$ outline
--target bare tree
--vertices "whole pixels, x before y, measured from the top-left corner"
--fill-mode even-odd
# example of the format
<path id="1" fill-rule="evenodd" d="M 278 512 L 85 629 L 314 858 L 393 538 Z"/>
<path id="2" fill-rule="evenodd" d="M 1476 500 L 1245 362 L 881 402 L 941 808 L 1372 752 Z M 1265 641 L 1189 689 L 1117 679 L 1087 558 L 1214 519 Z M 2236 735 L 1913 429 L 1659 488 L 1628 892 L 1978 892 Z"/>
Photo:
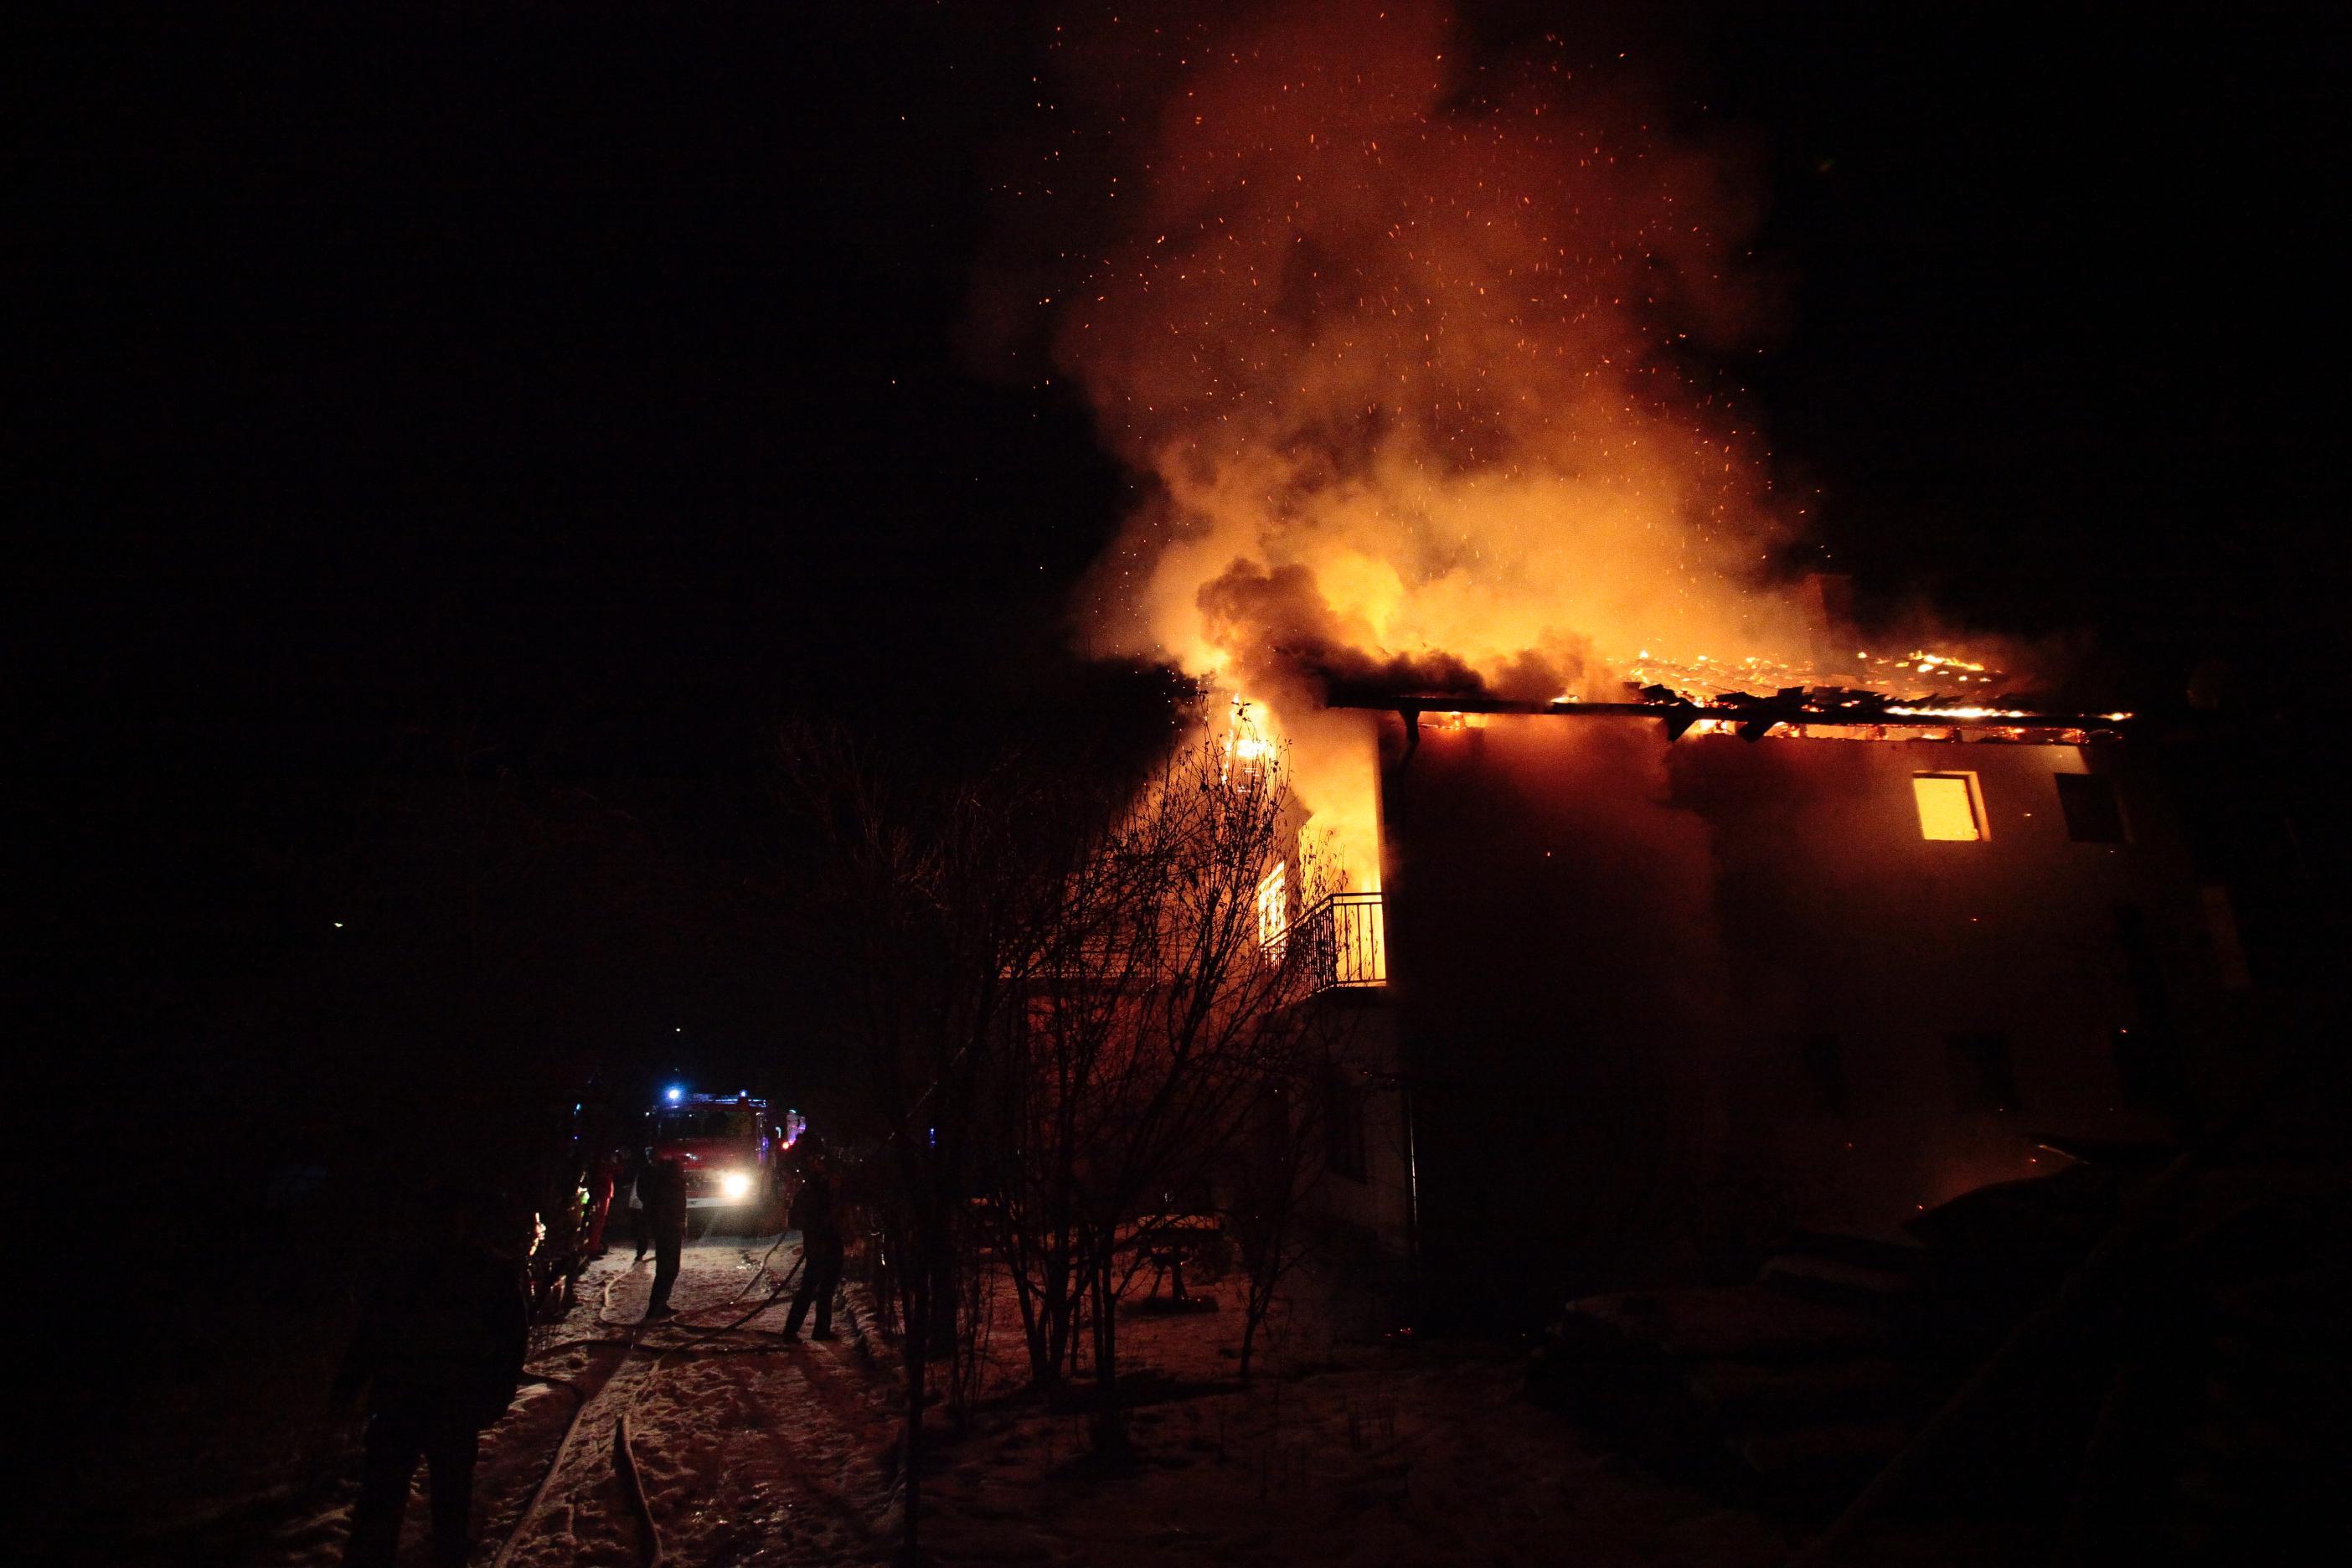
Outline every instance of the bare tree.
<path id="1" fill-rule="evenodd" d="M 1292 866 L 1286 758 L 1239 730 L 1200 740 L 1173 755 L 1062 873 L 1021 966 L 1033 983 L 989 1078 L 1000 1126 L 992 1196 L 1001 1250 L 1013 1280 L 1035 1376 L 1053 1384 L 1075 1326 L 1083 1321 L 1095 1378 L 1097 1449 L 1116 1455 L 1128 1447 L 1118 1374 L 1118 1307 L 1133 1276 L 1139 1224 L 1185 1194 L 1200 1194 L 1268 1087 L 1292 1072 L 1322 1016 L 1304 1005 L 1317 985 L 1315 944 L 1291 939 L 1290 908 L 1308 872 Z"/>
<path id="2" fill-rule="evenodd" d="M 1324 1173 L 1324 1079 L 1338 1068 L 1313 1042 L 1302 1040 L 1296 1057 L 1272 1074 L 1244 1131 L 1232 1164 L 1233 1178 L 1224 1194 L 1223 1213 L 1242 1262 L 1244 1323 L 1236 1369 L 1244 1381 L 1251 1375 L 1254 1353 L 1281 1289 L 1313 1251 L 1314 1237 L 1305 1219 Z"/>
<path id="3" fill-rule="evenodd" d="M 827 849 L 809 889 L 860 1047 L 864 1101 L 881 1150 L 876 1197 L 893 1251 L 908 1390 L 903 1464 L 908 1549 L 917 1540 L 923 1404 L 929 1361 L 957 1345 L 956 1322 L 979 1311 L 971 1236 L 983 1226 L 1012 1281 L 1034 1381 L 1051 1390 L 1085 1336 L 1096 1395 L 1097 1447 L 1116 1455 L 1128 1446 L 1118 1381 L 1118 1305 L 1136 1272 L 1139 1224 L 1179 1201 L 1197 1203 L 1270 1086 L 1293 1080 L 1323 1026 L 1321 1010 L 1305 1005 L 1329 955 L 1291 931 L 1291 910 L 1315 889 L 1316 868 L 1295 863 L 1286 757 L 1239 729 L 1182 745 L 1135 788 L 1108 771 L 1040 770 L 1003 759 L 953 778 L 882 763 L 843 736 L 803 730 L 784 748 L 790 791 Z"/>
<path id="4" fill-rule="evenodd" d="M 801 816 L 815 852 L 800 874 L 810 939 L 827 953 L 843 1024 L 856 1044 L 855 1113 L 874 1144 L 866 1197 L 878 1215 L 899 1325 L 905 1404 L 901 1447 L 902 1549 L 910 1562 L 919 1551 L 923 1417 L 932 1360 L 956 1354 L 958 1312 L 970 1313 L 979 1097 L 997 1044 L 1031 993 L 1037 932 L 1055 905 L 1071 844 L 1084 842 L 1049 777 L 1013 758 L 945 773 L 929 759 L 890 756 L 841 731 L 805 726 L 786 734 L 782 751 L 786 804 Z"/>

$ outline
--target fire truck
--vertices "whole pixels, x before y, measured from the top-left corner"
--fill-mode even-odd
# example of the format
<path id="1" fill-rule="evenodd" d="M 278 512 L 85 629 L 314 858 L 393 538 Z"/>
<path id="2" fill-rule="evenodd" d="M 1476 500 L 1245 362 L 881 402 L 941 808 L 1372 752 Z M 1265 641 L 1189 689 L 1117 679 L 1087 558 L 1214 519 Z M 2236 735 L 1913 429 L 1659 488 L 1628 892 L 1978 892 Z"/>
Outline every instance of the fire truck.
<path id="1" fill-rule="evenodd" d="M 681 1086 L 667 1089 L 651 1112 L 648 1142 L 656 1159 L 676 1159 L 685 1167 L 688 1211 L 703 1211 L 706 1221 L 736 1215 L 750 1219 L 772 1205 L 776 1194 L 777 1157 L 797 1137 L 799 1116 L 775 1117 L 766 1100 L 745 1093 L 720 1095 L 686 1092 Z"/>

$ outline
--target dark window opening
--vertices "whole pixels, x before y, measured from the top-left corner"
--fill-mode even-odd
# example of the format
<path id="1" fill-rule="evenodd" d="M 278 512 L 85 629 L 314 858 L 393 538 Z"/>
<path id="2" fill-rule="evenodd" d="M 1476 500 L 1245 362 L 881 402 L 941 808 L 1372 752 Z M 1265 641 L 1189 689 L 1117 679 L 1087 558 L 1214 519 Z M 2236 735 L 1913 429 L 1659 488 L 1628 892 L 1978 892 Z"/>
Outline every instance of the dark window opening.
<path id="1" fill-rule="evenodd" d="M 2114 910 L 2115 928 L 2137 1014 L 2134 1025 L 2114 1030 L 2111 1041 L 2120 1092 L 2128 1103 L 2150 1105 L 2179 1113 L 2185 1102 L 2185 1082 L 2172 1018 L 2164 962 L 2145 911 L 2133 905 L 2118 904 Z"/>
<path id="2" fill-rule="evenodd" d="M 2019 1108 L 2019 1098 L 2009 1037 L 1998 1032 L 1973 1032 L 1946 1037 L 1946 1051 L 1957 1103 L 1962 1110 L 2000 1112 L 2013 1111 Z"/>
<path id="3" fill-rule="evenodd" d="M 1360 1182 L 1366 1178 L 1366 1154 L 1364 1090 L 1357 1076 L 1337 1067 L 1328 1073 L 1325 1079 L 1324 1139 L 1327 1166 L 1333 1173 Z"/>
<path id="4" fill-rule="evenodd" d="M 757 1113 L 728 1110 L 680 1110 L 660 1111 L 656 1120 L 656 1138 L 662 1141 L 708 1139 L 754 1138 L 760 1135 Z"/>
<path id="5" fill-rule="evenodd" d="M 1836 1034 L 1820 1033 L 1799 1037 L 1797 1043 L 1805 1079 L 1820 1108 L 1842 1116 L 1847 1109 L 1848 1089 L 1841 1039 Z"/>
<path id="6" fill-rule="evenodd" d="M 2076 843 L 2125 843 L 2126 836 L 2120 805 L 2111 779 L 2098 774 L 2060 773 L 2055 776 L 2058 795 L 2070 838 Z"/>
<path id="7" fill-rule="evenodd" d="M 2120 1095 L 2125 1103 L 2171 1110 L 2179 1100 L 2178 1065 L 2167 1042 L 2147 1031 L 2119 1027 L 2111 1031 L 2111 1047 Z"/>

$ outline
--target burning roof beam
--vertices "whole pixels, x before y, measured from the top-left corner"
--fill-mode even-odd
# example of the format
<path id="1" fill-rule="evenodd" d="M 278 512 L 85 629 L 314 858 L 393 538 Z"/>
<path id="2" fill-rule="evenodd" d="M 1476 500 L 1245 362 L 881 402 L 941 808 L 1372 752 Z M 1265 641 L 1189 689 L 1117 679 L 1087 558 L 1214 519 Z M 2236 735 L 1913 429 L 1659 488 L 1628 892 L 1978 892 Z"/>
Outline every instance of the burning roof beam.
<path id="1" fill-rule="evenodd" d="M 1675 694 L 1639 702 L 1538 701 L 1456 695 L 1410 696 L 1334 690 L 1326 702 L 1331 708 L 1397 711 L 1416 739 L 1422 714 L 1518 714 L 1591 718 L 1633 717 L 1662 719 L 1670 743 L 1703 722 L 1709 722 L 1753 742 L 1781 725 L 2031 732 L 2062 731 L 2085 738 L 2117 738 L 2130 713 L 2050 714 L 1979 707 L 1938 709 L 1924 702 L 1892 702 L 1874 694 L 1813 692 L 1696 703 Z"/>

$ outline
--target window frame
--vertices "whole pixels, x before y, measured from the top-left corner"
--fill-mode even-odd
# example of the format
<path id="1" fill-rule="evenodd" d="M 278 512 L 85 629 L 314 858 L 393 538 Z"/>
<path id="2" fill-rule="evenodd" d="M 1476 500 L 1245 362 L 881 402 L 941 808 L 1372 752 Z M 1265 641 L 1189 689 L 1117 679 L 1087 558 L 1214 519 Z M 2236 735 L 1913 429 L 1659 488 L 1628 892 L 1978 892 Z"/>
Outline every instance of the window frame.
<path id="1" fill-rule="evenodd" d="M 1966 1115 L 2015 1115 L 2021 1111 L 2022 1092 L 2017 1072 L 2015 1043 L 2010 1030 L 1980 1028 L 1946 1033 L 1943 1038 L 1945 1059 L 1956 1109 Z"/>
<path id="2" fill-rule="evenodd" d="M 1322 1089 L 1324 1101 L 1322 1136 L 1326 1169 L 1334 1175 L 1360 1183 L 1368 1181 L 1367 1092 L 1360 1077 L 1343 1065 L 1334 1063 L 1324 1070 Z"/>
<path id="3" fill-rule="evenodd" d="M 2084 771 L 2059 770 L 2053 773 L 2053 789 L 2058 797 L 2061 817 L 2071 843 L 2103 845 L 2123 845 L 2132 842 L 2130 825 L 2122 796 L 2110 774 Z M 2112 837 L 2084 833 L 2083 827 L 2106 826 L 2112 823 Z M 2096 805 L 2079 797 L 2085 792 L 2095 788 L 2100 795 Z M 2084 823 L 2084 816 L 2104 816 L 2108 822 Z"/>
<path id="4" fill-rule="evenodd" d="M 1259 880 L 1254 896 L 1259 948 L 1268 963 L 1280 962 L 1292 925 L 1286 860 L 1277 858 Z"/>
<path id="5" fill-rule="evenodd" d="M 1972 770 L 1915 770 L 1912 774 L 1914 816 L 1922 843 L 1982 843 L 1990 840 L 1990 823 L 1979 774 Z M 1926 800 L 1921 791 L 1921 784 L 1930 781 L 1955 781 L 1963 784 L 1974 834 L 1965 837 L 1932 833 L 1929 829 Z"/>

